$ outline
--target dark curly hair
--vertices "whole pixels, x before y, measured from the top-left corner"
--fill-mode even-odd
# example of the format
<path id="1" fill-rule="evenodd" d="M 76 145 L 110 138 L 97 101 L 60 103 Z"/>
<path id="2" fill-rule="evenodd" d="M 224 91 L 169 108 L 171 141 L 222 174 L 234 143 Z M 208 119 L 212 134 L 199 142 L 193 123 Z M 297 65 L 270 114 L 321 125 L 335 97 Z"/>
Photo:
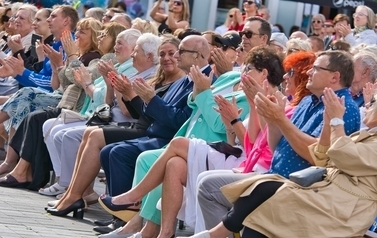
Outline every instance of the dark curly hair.
<path id="1" fill-rule="evenodd" d="M 295 78 L 294 83 L 296 87 L 296 90 L 290 103 L 294 106 L 298 105 L 302 98 L 312 93 L 305 87 L 308 81 L 309 76 L 307 75 L 307 71 L 313 67 L 314 62 L 316 59 L 315 53 L 311 52 L 300 51 L 287 55 L 283 62 L 283 65 L 286 72 L 293 68 Z"/>
<path id="2" fill-rule="evenodd" d="M 265 68 L 268 72 L 267 80 L 271 85 L 278 86 L 283 82 L 283 76 L 285 73 L 284 69 L 282 65 L 282 60 L 280 56 L 274 50 L 269 48 L 265 46 L 257 46 L 252 49 L 248 54 L 245 61 L 246 64 L 250 64 L 254 66 L 256 70 L 261 71 Z"/>

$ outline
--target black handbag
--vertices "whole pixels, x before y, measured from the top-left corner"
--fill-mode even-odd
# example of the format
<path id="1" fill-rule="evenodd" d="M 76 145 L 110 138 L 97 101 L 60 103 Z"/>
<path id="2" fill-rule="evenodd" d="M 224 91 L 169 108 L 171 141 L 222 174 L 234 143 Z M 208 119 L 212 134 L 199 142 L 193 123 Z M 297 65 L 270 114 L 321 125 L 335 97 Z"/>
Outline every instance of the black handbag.
<path id="1" fill-rule="evenodd" d="M 228 157 L 232 155 L 238 158 L 242 155 L 242 149 L 235 147 L 231 145 L 226 142 L 222 141 L 219 141 L 215 142 L 207 142 L 207 145 L 219 152 L 225 155 L 225 160 L 229 158 Z M 207 170 L 209 170 L 208 157 L 208 155 L 207 154 L 206 160 L 206 164 Z"/>
<path id="2" fill-rule="evenodd" d="M 311 167 L 292 173 L 289 175 L 289 179 L 294 182 L 303 187 L 308 187 L 315 183 L 323 180 L 327 174 L 327 169 L 323 167 L 311 166 Z"/>
<path id="3" fill-rule="evenodd" d="M 92 126 L 109 125 L 112 119 L 111 111 L 111 107 L 107 104 L 102 104 L 96 108 L 96 110 L 92 116 L 87 122 L 86 125 L 88 126 Z"/>

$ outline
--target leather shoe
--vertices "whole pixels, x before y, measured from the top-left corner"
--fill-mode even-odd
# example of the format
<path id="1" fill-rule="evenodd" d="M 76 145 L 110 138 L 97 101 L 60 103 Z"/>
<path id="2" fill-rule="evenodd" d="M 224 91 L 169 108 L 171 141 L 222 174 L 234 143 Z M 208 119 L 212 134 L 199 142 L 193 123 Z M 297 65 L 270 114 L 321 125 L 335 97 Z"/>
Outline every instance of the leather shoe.
<path id="1" fill-rule="evenodd" d="M 30 182 L 18 182 L 16 178 L 15 178 L 10 174 L 9 174 L 1 178 L 0 179 L 0 186 L 3 187 L 23 188 L 27 188 L 30 184 Z"/>
<path id="2" fill-rule="evenodd" d="M 112 197 L 104 194 L 100 196 L 98 200 L 100 204 L 107 212 L 116 217 L 126 222 L 130 220 L 138 213 L 140 209 L 138 208 L 129 208 L 135 206 L 136 207 L 141 205 L 141 201 L 136 202 L 127 204 L 117 205 L 112 203 Z"/>
<path id="3" fill-rule="evenodd" d="M 103 220 L 95 220 L 94 223 L 95 225 L 100 226 L 107 226 L 111 224 L 115 219 L 116 218 L 111 218 L 113 219 Z"/>
<path id="4" fill-rule="evenodd" d="M 107 226 L 96 226 L 92 229 L 95 231 L 101 234 L 106 234 L 115 230 L 119 228 L 120 227 L 124 226 L 126 223 L 123 221 L 117 218 L 113 219 L 112 223 Z"/>

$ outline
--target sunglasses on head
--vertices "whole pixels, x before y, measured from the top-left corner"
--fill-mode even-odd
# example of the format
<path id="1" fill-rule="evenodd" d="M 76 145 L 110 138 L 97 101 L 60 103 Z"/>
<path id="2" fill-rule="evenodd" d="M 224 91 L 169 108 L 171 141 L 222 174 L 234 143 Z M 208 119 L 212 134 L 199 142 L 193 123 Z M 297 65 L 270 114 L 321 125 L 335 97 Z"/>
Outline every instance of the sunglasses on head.
<path id="1" fill-rule="evenodd" d="M 319 24 L 323 22 L 319 20 L 313 20 L 312 23 L 314 24 L 315 23 Z"/>
<path id="2" fill-rule="evenodd" d="M 182 6 L 184 4 L 180 1 L 174 1 L 174 3 L 173 1 L 174 5 L 178 6 Z"/>
<path id="3" fill-rule="evenodd" d="M 249 6 L 250 5 L 254 4 L 254 1 L 243 1 L 244 5 L 246 2 Z"/>
<path id="4" fill-rule="evenodd" d="M 245 37 L 249 39 L 252 38 L 253 35 L 260 35 L 262 34 L 255 33 L 251 31 L 242 31 L 238 33 L 240 34 L 238 35 L 242 38 L 245 34 Z"/>

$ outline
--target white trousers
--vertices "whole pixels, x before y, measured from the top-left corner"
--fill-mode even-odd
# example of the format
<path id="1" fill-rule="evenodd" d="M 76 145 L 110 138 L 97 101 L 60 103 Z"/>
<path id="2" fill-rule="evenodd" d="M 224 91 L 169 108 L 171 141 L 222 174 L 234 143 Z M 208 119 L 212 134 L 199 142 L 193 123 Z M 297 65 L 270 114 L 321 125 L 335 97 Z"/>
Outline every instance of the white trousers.
<path id="1" fill-rule="evenodd" d="M 68 181 L 62 181 L 62 160 L 66 160 L 67 156 L 72 156 L 71 160 L 75 161 L 77 153 L 81 140 L 83 132 L 86 127 L 85 125 L 86 121 L 82 121 L 65 124 L 59 119 L 54 118 L 46 121 L 43 126 L 43 133 L 45 137 L 45 142 L 49 152 L 53 167 L 55 173 L 57 177 L 60 177 L 59 184 L 62 186 L 68 186 L 71 178 L 68 179 Z M 68 143 L 67 145 L 63 147 L 62 144 L 58 144 L 58 148 L 54 141 L 56 136 L 62 137 L 66 131 L 75 130 L 78 128 L 83 128 L 79 131 L 82 131 L 80 139 L 76 140 L 72 143 Z M 72 176 L 73 167 L 71 173 L 70 171 L 70 176 Z M 74 168 L 74 162 L 73 165 Z"/>

